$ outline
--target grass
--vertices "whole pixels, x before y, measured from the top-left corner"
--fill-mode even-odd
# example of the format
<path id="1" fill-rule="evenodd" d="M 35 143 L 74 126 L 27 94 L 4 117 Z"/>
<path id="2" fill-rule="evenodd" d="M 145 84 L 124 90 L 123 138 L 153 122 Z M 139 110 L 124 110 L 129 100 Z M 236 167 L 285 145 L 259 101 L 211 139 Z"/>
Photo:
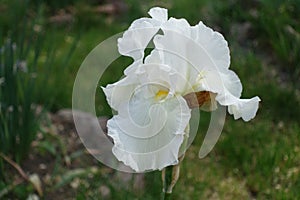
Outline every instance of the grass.
<path id="1" fill-rule="evenodd" d="M 36 131 L 38 126 L 38 116 L 37 105 L 35 104 L 36 80 L 34 75 L 38 57 L 40 52 L 39 46 L 37 46 L 33 40 L 31 44 L 22 41 L 17 43 L 15 43 L 9 38 L 4 41 L 1 48 L 0 63 L 0 76 L 2 80 L 0 88 L 0 100 L 1 104 L 0 111 L 0 122 L 1 152 L 7 154 L 11 154 L 16 161 L 19 162 L 28 154 L 30 144 L 35 138 Z M 3 177 L 4 170 L 1 170 L 0 176 Z M 32 59 L 28 59 L 30 54 L 32 54 Z M 2 158 L 0 164 L 2 167 Z"/>
<path id="2" fill-rule="evenodd" d="M 227 117 L 226 123 L 220 139 L 212 152 L 205 159 L 199 160 L 197 155 L 201 145 L 210 115 L 206 113 L 202 113 L 201 129 L 183 161 L 180 178 L 174 189 L 173 199 L 299 199 L 300 175 L 300 123 L 299 82 L 300 68 L 299 63 L 300 5 L 297 0 L 281 1 L 264 0 L 260 1 L 242 1 L 234 0 L 225 2 L 220 0 L 214 1 L 181 1 L 177 0 L 167 1 L 145 1 L 127 0 L 129 12 L 120 17 L 113 18 L 113 24 L 106 21 L 109 16 L 90 14 L 88 4 L 77 16 L 85 16 L 84 21 L 78 20 L 66 28 L 53 25 L 46 26 L 44 31 L 52 34 L 46 34 L 44 40 L 45 46 L 55 46 L 51 59 L 39 60 L 39 64 L 50 62 L 53 67 L 48 69 L 41 68 L 39 73 L 48 73 L 47 86 L 43 95 L 37 97 L 40 104 L 51 98 L 50 111 L 71 106 L 71 92 L 76 72 L 84 58 L 97 44 L 106 38 L 127 28 L 132 20 L 146 15 L 146 11 L 152 6 L 157 5 L 165 6 L 170 9 L 170 16 L 186 18 L 191 24 L 195 24 L 200 20 L 223 33 L 230 45 L 232 62 L 231 67 L 239 76 L 243 84 L 243 97 L 260 96 L 262 100 L 257 117 L 253 121 L 246 123 L 240 120 L 234 121 L 231 115 Z M 71 176 L 63 185 L 67 188 L 72 183 L 78 181 L 80 186 L 69 195 L 74 199 L 158 199 L 162 187 L 159 172 L 145 173 L 145 184 L 140 190 L 135 187 L 135 176 L 124 182 L 120 178 L 124 173 L 111 171 L 98 163 L 88 164 L 83 163 L 78 167 L 88 170 L 92 165 L 100 170 L 91 175 L 89 172 Z M 73 171 L 65 167 L 60 147 L 54 145 L 56 140 L 49 139 L 47 133 L 39 147 L 35 149 L 36 154 L 46 155 L 54 147 L 56 154 L 51 153 L 55 161 L 55 166 L 52 172 L 53 177 L 63 177 Z M 99 86 L 116 81 L 122 75 L 122 71 L 131 61 L 125 58 L 121 57 L 112 64 L 99 82 Z M 106 102 L 100 87 L 96 99 L 96 107 L 98 115 L 112 116 L 111 111 Z M 21 184 L 12 191 L 12 196 L 22 199 L 35 191 L 27 184 Z M 6 30 L 11 26 L 9 16 L 1 21 Z M 110 196 L 103 198 L 103 186 L 109 189 Z M 49 194 L 58 191 L 49 184 L 46 190 Z M 48 13 L 55 12 L 60 4 L 49 7 L 55 9 Z M 83 2 L 78 1 L 73 4 L 80 8 Z M 68 52 L 73 52 L 71 57 L 65 62 Z M 0 182 L 0 190 L 8 183 Z M 43 51 L 41 56 L 48 57 L 47 51 Z M 42 83 L 38 86 L 42 88 Z"/>

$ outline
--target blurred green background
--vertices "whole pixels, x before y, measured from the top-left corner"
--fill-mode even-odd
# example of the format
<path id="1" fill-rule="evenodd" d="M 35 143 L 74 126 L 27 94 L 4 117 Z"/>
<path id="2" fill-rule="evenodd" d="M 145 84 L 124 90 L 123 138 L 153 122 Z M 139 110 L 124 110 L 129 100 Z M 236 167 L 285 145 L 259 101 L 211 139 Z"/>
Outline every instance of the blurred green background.
<path id="1" fill-rule="evenodd" d="M 186 1 L 178 0 L 146 1 L 130 0 L 64 0 L 60 1 L 18 0 L 0 0 L 0 154 L 0 199 L 33 199 L 39 187 L 31 182 L 32 174 L 37 174 L 41 183 L 43 193 L 39 199 L 158 199 L 162 188 L 159 172 L 152 172 L 139 176 L 122 173 L 107 168 L 90 157 L 82 146 L 71 149 L 70 134 L 77 139 L 72 128 L 63 126 L 53 119 L 54 113 L 64 108 L 70 108 L 73 83 L 78 69 L 89 52 L 102 41 L 111 36 L 127 29 L 134 19 L 146 16 L 149 9 L 154 6 L 169 8 L 169 16 L 187 19 L 192 26 L 200 21 L 222 33 L 228 42 L 231 52 L 231 69 L 237 73 L 243 84 L 243 98 L 258 96 L 262 99 L 256 118 L 247 123 L 228 115 L 221 138 L 209 156 L 201 160 L 197 157 L 210 117 L 210 113 L 201 113 L 200 130 L 194 142 L 188 151 L 182 165 L 180 178 L 174 189 L 173 199 L 300 199 L 300 16 L 300 0 L 232 0 L 226 1 L 192 0 Z M 121 57 L 114 62 L 104 74 L 98 86 L 114 82 L 122 76 L 123 71 L 131 62 L 130 58 Z M 96 109 L 99 116 L 113 116 L 100 87 L 96 99 Z M 26 173 L 27 177 L 22 177 L 18 167 Z"/>

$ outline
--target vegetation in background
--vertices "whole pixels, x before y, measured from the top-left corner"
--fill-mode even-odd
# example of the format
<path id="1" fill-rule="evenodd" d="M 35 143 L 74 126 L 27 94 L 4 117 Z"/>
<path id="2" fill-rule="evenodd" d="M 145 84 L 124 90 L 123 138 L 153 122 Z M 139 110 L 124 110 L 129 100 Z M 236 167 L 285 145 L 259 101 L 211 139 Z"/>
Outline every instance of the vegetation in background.
<path id="1" fill-rule="evenodd" d="M 26 114 L 18 109 L 13 109 L 15 113 L 5 114 L 4 105 L 13 104 L 7 100 L 3 100 L 4 96 L 15 96 L 13 105 L 26 105 L 28 113 L 33 117 L 34 113 L 29 108 L 29 101 L 44 105 L 51 111 L 71 106 L 71 92 L 77 70 L 85 57 L 93 48 L 103 40 L 126 29 L 134 19 L 145 16 L 150 7 L 157 5 L 168 8 L 171 16 L 184 17 L 193 25 L 201 21 L 221 32 L 230 43 L 232 67 L 237 73 L 244 84 L 244 97 L 259 95 L 262 100 L 256 119 L 246 124 L 241 121 L 232 123 L 233 119 L 228 117 L 221 137 L 214 149 L 205 159 L 199 160 L 197 156 L 206 130 L 210 115 L 206 113 L 201 113 L 201 128 L 184 161 L 179 181 L 174 190 L 174 199 L 299 199 L 300 175 L 300 94 L 299 87 L 300 65 L 300 38 L 300 5 L 299 0 L 267 0 L 257 1 L 245 0 L 216 1 L 200 0 L 182 1 L 178 0 L 164 1 L 151 0 L 147 1 L 130 0 L 122 1 L 124 9 L 118 13 L 101 13 L 94 10 L 99 6 L 120 1 L 46 1 L 36 10 L 36 1 L 30 1 L 26 11 L 19 6 L 19 1 L 0 0 L 0 10 L 1 42 L 6 44 L 12 50 L 15 42 L 17 47 L 14 51 L 1 54 L 2 62 L 5 55 L 15 55 L 5 59 L 13 62 L 12 66 L 20 65 L 20 61 L 26 60 L 28 72 L 18 71 L 18 74 L 10 74 L 11 83 L 19 86 L 6 93 L 0 77 L 1 116 L 14 116 L 15 122 Z M 127 175 L 109 169 L 99 163 L 84 162 L 80 165 L 67 167 L 61 154 L 65 154 L 76 164 L 87 157 L 81 150 L 65 153 L 49 129 L 44 131 L 42 139 L 38 139 L 38 145 L 31 152 L 39 156 L 48 158 L 49 153 L 53 162 L 48 162 L 52 179 L 44 181 L 46 194 L 53 195 L 62 187 L 65 194 L 74 199 L 157 199 L 162 189 L 159 172 L 146 173 L 144 186 L 139 189 L 135 188 L 135 178 L 130 178 L 128 182 L 122 182 L 118 177 Z M 11 41 L 7 41 L 7 36 L 23 24 L 21 20 L 22 16 L 28 16 L 33 28 L 35 24 L 43 26 L 35 26 L 44 37 L 29 39 L 31 34 L 27 34 L 23 52 L 29 47 L 32 47 L 18 59 L 20 48 L 18 37 L 12 36 Z M 131 61 L 121 56 L 107 69 L 98 86 L 116 81 L 121 76 L 124 69 Z M 97 113 L 102 116 L 111 116 L 111 111 L 99 86 L 96 102 Z M 13 188 L 8 196 L 25 200 L 34 190 L 25 183 Z M 11 183 L 0 180 L 0 193 Z M 35 55 L 35 44 L 43 45 L 44 49 L 39 48 L 38 59 Z M 53 21 L 53 19 L 65 19 L 60 16 L 69 16 L 70 21 Z M 4 132 L 2 128 L 0 135 L 12 135 L 18 132 Z M 110 196 L 103 197 L 103 188 L 108 189 Z M 1 149 L 9 144 L 1 138 Z M 31 72 L 36 72 L 36 79 L 30 76 Z M 28 128 L 37 126 L 32 124 L 27 123 Z M 91 166 L 98 168 L 91 173 Z M 28 95 L 38 93 L 41 95 Z"/>
<path id="2" fill-rule="evenodd" d="M 0 119 L 0 152 L 3 155 L 9 155 L 14 160 L 19 163 L 28 156 L 29 151 L 31 144 L 35 137 L 39 128 L 39 119 L 43 111 L 47 108 L 54 105 L 53 100 L 57 94 L 64 93 L 64 88 L 55 87 L 60 83 L 50 81 L 56 81 L 60 78 L 59 74 L 64 73 L 60 68 L 61 73 L 54 75 L 49 80 L 49 75 L 54 72 L 53 62 L 55 53 L 53 46 L 44 46 L 45 42 L 44 18 L 43 7 L 41 4 L 36 11 L 31 10 L 26 12 L 29 5 L 27 1 L 17 4 L 16 1 L 11 1 L 9 6 L 14 6 L 14 9 L 20 11 L 17 15 L 6 18 L 3 23 L 10 21 L 14 26 L 9 27 L 3 26 L 0 31 L 1 35 L 0 46 Z M 63 59 L 60 59 L 60 64 L 66 66 L 69 60 L 74 47 L 75 41 L 70 51 L 65 53 Z M 2 158 L 0 158 L 0 177 L 4 179 L 4 167 Z M 11 14 L 11 7 L 4 7 L 7 13 Z"/>
<path id="3" fill-rule="evenodd" d="M 27 23 L 26 18 L 17 15 L 16 15 L 12 22 L 16 22 L 20 20 L 23 23 L 15 23 L 11 30 L 2 29 L 1 32 L 2 36 L 0 42 L 1 49 L 0 56 L 0 125 L 0 151 L 2 154 L 11 155 L 18 163 L 27 156 L 31 143 L 34 139 L 39 125 L 38 122 L 40 112 L 36 103 L 36 95 L 37 85 L 36 83 L 38 59 L 41 52 L 42 37 L 37 32 L 31 24 Z M 0 163 L 1 168 L 0 175 L 3 178 L 4 169 L 2 157 Z M 16 9 L 22 13 L 20 6 L 16 6 Z M 37 23 L 35 19 L 33 23 Z M 22 9 L 26 9 L 26 3 L 25 7 Z M 22 19 L 17 19 L 19 17 Z"/>

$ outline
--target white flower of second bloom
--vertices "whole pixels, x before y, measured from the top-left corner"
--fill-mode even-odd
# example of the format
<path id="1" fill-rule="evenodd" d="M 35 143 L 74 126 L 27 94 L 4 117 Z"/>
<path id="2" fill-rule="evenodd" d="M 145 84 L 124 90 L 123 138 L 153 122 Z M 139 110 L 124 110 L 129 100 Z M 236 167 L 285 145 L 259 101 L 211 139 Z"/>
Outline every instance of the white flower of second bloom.
<path id="1" fill-rule="evenodd" d="M 221 34 L 210 29 L 201 22 L 195 26 L 190 26 L 185 19 L 168 18 L 166 9 L 160 8 L 153 8 L 148 12 L 152 18 L 143 18 L 135 20 L 128 29 L 118 41 L 119 52 L 123 55 L 132 57 L 135 61 L 124 71 L 125 77 L 114 84 L 110 84 L 103 88 L 109 104 L 118 113 L 108 121 L 108 134 L 114 141 L 113 153 L 118 159 L 138 172 L 161 169 L 178 163 L 179 151 L 184 139 L 185 131 L 191 117 L 191 110 L 188 103 L 184 97 L 188 94 L 206 91 L 211 94 L 209 101 L 203 104 L 202 109 L 211 110 L 215 108 L 217 104 L 228 106 L 228 112 L 234 115 L 235 119 L 241 118 L 246 121 L 255 117 L 260 99 L 256 97 L 249 99 L 240 99 L 242 88 L 239 78 L 233 71 L 229 70 L 230 58 L 228 44 Z M 149 55 L 145 57 L 145 49 L 153 39 L 154 47 Z"/>

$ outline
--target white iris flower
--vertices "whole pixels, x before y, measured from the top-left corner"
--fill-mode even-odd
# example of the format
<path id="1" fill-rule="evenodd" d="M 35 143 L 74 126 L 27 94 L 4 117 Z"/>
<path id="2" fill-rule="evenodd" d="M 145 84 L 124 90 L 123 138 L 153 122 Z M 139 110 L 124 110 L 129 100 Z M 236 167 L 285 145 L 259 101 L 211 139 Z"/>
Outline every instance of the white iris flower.
<path id="1" fill-rule="evenodd" d="M 234 115 L 235 119 L 241 118 L 246 121 L 255 117 L 260 99 L 256 97 L 249 99 L 241 99 L 242 85 L 237 75 L 229 69 L 230 59 L 228 44 L 222 35 L 201 23 L 193 27 L 184 19 L 168 18 L 166 9 L 156 7 L 150 10 L 149 15 L 153 18 L 141 18 L 134 21 L 129 28 L 118 41 L 119 52 L 123 55 L 132 57 L 134 61 L 124 72 L 125 77 L 114 84 L 110 84 L 103 88 L 109 104 L 118 113 L 108 121 L 108 135 L 114 140 L 114 146 L 112 150 L 117 159 L 139 172 L 150 170 L 162 169 L 168 166 L 177 164 L 181 148 L 191 116 L 191 108 L 195 107 L 194 99 L 198 100 L 197 104 L 201 109 L 210 111 L 216 108 L 217 103 L 224 106 L 228 106 L 228 112 Z M 155 44 L 149 55 L 145 56 L 145 50 L 151 41 Z"/>

